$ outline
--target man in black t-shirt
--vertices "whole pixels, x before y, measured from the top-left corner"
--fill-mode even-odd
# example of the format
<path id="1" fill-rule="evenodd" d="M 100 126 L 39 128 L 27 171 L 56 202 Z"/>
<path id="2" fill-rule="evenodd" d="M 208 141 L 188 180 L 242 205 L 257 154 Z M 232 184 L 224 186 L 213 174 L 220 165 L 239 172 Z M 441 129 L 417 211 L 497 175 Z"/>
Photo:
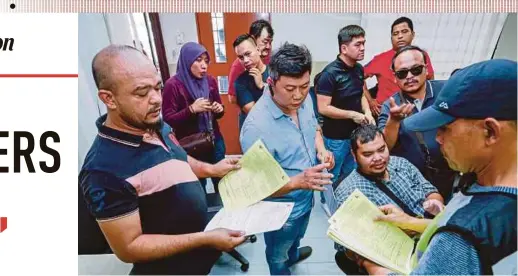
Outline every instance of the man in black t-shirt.
<path id="1" fill-rule="evenodd" d="M 355 169 L 355 161 L 351 153 L 350 136 L 352 132 L 359 124 L 368 123 L 375 124 L 367 101 L 363 94 L 363 67 L 357 62 L 364 59 L 365 41 L 365 31 L 358 25 L 348 25 L 340 30 L 338 35 L 339 53 L 336 60 L 327 65 L 320 74 L 316 84 L 317 99 L 319 112 L 323 117 L 323 133 L 326 148 L 335 155 L 335 166 L 331 172 L 334 176 L 333 183 L 342 175 L 347 175 Z"/>
<path id="2" fill-rule="evenodd" d="M 252 36 L 248 34 L 243 34 L 236 39 L 233 44 L 236 54 L 239 60 L 246 69 L 236 80 L 234 84 L 237 101 L 242 113 L 245 116 L 240 116 L 239 128 L 240 130 L 246 116 L 262 95 L 265 84 L 268 77 L 268 73 L 267 66 L 262 62 L 259 50 L 257 46 L 256 42 Z"/>

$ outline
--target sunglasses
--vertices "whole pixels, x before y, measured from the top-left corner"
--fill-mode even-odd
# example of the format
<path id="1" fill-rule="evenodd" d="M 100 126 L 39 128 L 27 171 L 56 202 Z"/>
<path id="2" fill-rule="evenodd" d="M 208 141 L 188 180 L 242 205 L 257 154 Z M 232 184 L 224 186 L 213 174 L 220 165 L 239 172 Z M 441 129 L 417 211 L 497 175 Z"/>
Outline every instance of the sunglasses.
<path id="1" fill-rule="evenodd" d="M 411 72 L 413 76 L 417 76 L 421 74 L 423 72 L 424 66 L 425 65 L 421 65 L 408 69 L 400 70 L 395 72 L 396 77 L 401 80 L 406 78 L 408 74 L 408 72 Z"/>

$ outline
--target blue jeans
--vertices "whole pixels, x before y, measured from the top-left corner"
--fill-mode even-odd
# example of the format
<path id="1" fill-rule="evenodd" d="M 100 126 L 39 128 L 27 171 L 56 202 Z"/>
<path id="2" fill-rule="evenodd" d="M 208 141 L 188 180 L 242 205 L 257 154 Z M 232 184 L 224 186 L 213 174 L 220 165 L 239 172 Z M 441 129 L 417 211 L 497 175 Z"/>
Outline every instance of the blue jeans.
<path id="1" fill-rule="evenodd" d="M 324 137 L 324 143 L 327 150 L 332 152 L 334 156 L 335 162 L 334 168 L 330 171 L 334 176 L 332 180 L 333 184 L 333 189 L 335 189 L 339 183 L 335 183 L 338 178 L 342 175 L 348 176 L 356 167 L 356 163 L 353 156 L 351 152 L 351 143 L 350 139 L 341 140 L 329 139 Z"/>
<path id="2" fill-rule="evenodd" d="M 202 160 L 204 161 L 213 164 L 215 164 L 225 158 L 225 155 L 226 149 L 224 140 L 222 136 L 217 136 L 215 139 L 214 144 L 215 146 L 213 156 L 211 157 L 207 160 Z M 222 178 L 211 177 L 212 180 L 216 194 L 219 193 L 218 184 L 221 179 Z M 200 180 L 203 188 L 205 189 L 206 185 L 206 179 L 204 178 Z"/>
<path id="3" fill-rule="evenodd" d="M 294 219 L 289 218 L 282 228 L 276 231 L 264 233 L 264 237 L 266 246 L 266 258 L 271 275 L 290 275 L 291 273 L 289 267 L 299 260 L 299 252 L 300 240 L 303 238 L 307 228 L 311 212 L 311 210 L 304 215 L 298 218 Z"/>

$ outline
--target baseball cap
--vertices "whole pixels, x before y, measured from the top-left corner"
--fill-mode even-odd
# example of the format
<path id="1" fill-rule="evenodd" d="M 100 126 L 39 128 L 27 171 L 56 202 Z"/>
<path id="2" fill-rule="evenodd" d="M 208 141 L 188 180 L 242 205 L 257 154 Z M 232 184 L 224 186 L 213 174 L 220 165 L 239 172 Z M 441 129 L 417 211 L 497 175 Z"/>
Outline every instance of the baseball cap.
<path id="1" fill-rule="evenodd" d="M 452 122 L 458 118 L 473 119 L 484 119 L 490 117 L 500 120 L 516 120 L 517 116 L 517 63 L 511 60 L 499 59 L 493 59 L 487 61 L 479 62 L 458 70 L 449 79 L 439 93 L 433 105 L 428 107 L 404 120 L 405 126 L 412 131 L 425 131 L 435 129 Z"/>

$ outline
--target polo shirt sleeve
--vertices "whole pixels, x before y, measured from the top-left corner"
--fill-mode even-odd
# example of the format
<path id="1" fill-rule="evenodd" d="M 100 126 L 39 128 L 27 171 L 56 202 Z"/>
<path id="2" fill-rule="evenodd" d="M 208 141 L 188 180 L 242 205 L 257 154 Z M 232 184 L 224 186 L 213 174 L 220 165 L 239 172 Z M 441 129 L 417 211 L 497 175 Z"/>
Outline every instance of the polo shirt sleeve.
<path id="1" fill-rule="evenodd" d="M 255 143 L 257 139 L 261 137 L 262 135 L 261 131 L 253 124 L 253 120 L 247 120 L 244 124 L 241 131 L 240 136 L 240 142 L 243 153 L 246 153 L 251 146 Z M 267 142 L 263 140 L 263 144 Z"/>
<path id="2" fill-rule="evenodd" d="M 433 237 L 427 249 L 420 260 L 416 269 L 410 275 L 481 275 L 481 263 L 477 251 L 473 245 L 456 233 L 446 232 L 440 232 Z"/>
<path id="3" fill-rule="evenodd" d="M 316 94 L 318 94 L 328 96 L 332 96 L 333 92 L 335 89 L 335 81 L 332 75 L 328 72 L 324 71 L 320 76 L 316 85 L 315 84 L 316 90 Z"/>
<path id="4" fill-rule="evenodd" d="M 425 52 L 426 63 L 427 67 L 427 78 L 429 79 L 434 75 L 434 71 L 431 60 L 427 52 Z"/>
<path id="5" fill-rule="evenodd" d="M 254 100 L 252 93 L 249 89 L 249 85 L 246 83 L 248 79 L 243 77 L 245 76 L 243 75 L 237 79 L 234 84 L 235 88 L 235 94 L 237 98 L 237 102 L 240 107 L 242 108 L 247 104 L 255 101 Z"/>
<path id="6" fill-rule="evenodd" d="M 306 107 L 310 109 L 312 114 L 312 119 L 311 119 L 315 125 L 318 125 L 318 121 L 316 117 L 318 113 L 318 109 L 313 100 L 313 98 L 311 94 L 310 95 L 311 91 L 309 91 L 307 97 L 306 95 L 305 103 Z"/>
<path id="7" fill-rule="evenodd" d="M 382 105 L 380 114 L 378 117 L 378 129 L 381 131 L 383 131 L 386 126 L 387 122 L 389 118 L 390 112 L 390 105 L 389 100 L 386 100 Z"/>
<path id="8" fill-rule="evenodd" d="M 130 183 L 111 174 L 97 171 L 85 171 L 80 178 L 80 185 L 88 208 L 93 217 L 98 221 L 103 221 L 116 219 L 132 213 L 138 210 L 138 197 L 137 192 Z"/>

